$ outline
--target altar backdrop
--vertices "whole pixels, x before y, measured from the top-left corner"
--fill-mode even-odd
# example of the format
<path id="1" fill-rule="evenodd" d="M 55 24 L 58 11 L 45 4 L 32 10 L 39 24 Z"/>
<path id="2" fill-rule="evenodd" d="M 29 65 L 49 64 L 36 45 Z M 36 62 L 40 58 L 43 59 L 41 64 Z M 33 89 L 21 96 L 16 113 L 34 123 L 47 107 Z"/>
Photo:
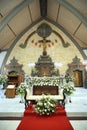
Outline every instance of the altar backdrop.
<path id="1" fill-rule="evenodd" d="M 21 65 L 22 63 L 23 65 L 23 69 L 25 73 L 25 74 L 29 75 L 31 72 L 32 67 L 27 66 L 29 65 L 27 64 L 32 63 L 38 62 L 37 61 L 41 54 L 42 55 L 43 48 L 42 45 L 38 44 L 38 41 L 43 39 L 35 33 L 35 34 L 31 36 L 27 43 L 27 46 L 25 48 L 21 48 L 20 45 L 25 43 L 25 41 L 30 34 L 35 31 L 40 24 L 44 22 L 50 25 L 52 29 L 59 33 L 62 37 L 65 42 L 65 43 L 69 43 L 69 46 L 68 47 L 64 47 L 61 40 L 58 36 L 53 33 L 48 37 L 47 36 L 47 40 L 51 40 L 53 44 L 50 43 L 48 47 L 47 45 L 47 54 L 51 57 L 53 62 L 58 62 L 63 64 L 61 65 L 63 66 L 59 67 L 60 74 L 64 74 L 67 69 L 67 64 L 72 62 L 72 60 L 76 55 L 82 62 L 83 60 L 83 58 L 79 51 L 71 40 L 59 29 L 54 25 L 52 24 L 47 23 L 46 21 L 42 21 L 42 22 L 36 25 L 25 33 L 16 44 L 9 56 L 6 64 L 9 64 L 11 59 L 15 56 L 15 57 Z"/>

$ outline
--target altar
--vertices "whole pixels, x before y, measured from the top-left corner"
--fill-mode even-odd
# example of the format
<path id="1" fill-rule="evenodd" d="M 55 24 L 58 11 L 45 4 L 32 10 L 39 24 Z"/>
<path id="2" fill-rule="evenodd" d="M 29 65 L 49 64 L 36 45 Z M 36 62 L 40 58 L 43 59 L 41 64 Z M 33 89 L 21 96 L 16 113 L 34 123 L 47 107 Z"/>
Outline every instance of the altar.
<path id="1" fill-rule="evenodd" d="M 51 57 L 47 54 L 47 50 L 46 49 L 47 47 L 46 42 L 46 38 L 44 37 L 42 41 L 43 45 L 43 52 L 38 59 L 38 60 L 35 64 L 35 66 L 31 73 L 31 77 L 30 77 L 26 79 L 26 83 L 30 85 L 28 86 L 31 86 L 32 90 L 32 95 L 30 95 L 29 89 L 27 90 L 25 90 L 25 109 L 28 105 L 28 101 L 34 101 L 32 100 L 37 101 L 35 100 L 42 97 L 42 94 L 47 95 L 51 95 L 52 98 L 56 98 L 59 102 L 61 99 L 62 103 L 62 104 L 65 108 L 65 102 L 64 104 L 65 96 L 63 91 L 63 89 L 61 93 L 61 89 L 60 87 L 61 77 L 59 75 L 59 70 L 57 69 L 55 69 L 54 62 L 53 62 Z"/>
<path id="2" fill-rule="evenodd" d="M 41 98 L 44 93 L 45 96 L 49 96 L 48 95 L 52 98 L 58 100 L 56 101 L 61 101 L 64 108 L 65 106 L 65 95 L 63 90 L 60 86 L 61 78 L 59 77 L 29 77 L 27 80 L 27 84 L 31 85 L 30 89 L 32 89 L 32 92 L 32 93 L 30 92 L 31 90 L 27 89 L 26 88 L 25 95 L 25 109 L 28 105 L 28 102 L 31 101 L 36 101 L 36 100 Z"/>

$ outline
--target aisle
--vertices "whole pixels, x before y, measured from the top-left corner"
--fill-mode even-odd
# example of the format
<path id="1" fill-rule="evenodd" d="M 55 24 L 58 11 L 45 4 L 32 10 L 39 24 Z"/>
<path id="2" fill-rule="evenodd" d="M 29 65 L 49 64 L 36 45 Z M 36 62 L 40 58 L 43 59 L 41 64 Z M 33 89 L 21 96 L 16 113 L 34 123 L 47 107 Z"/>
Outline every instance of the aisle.
<path id="1" fill-rule="evenodd" d="M 24 111 L 24 115 L 21 121 L 16 130 L 37 130 L 35 129 L 40 130 L 54 130 L 52 129 L 56 130 L 60 129 L 61 130 L 74 130 L 70 122 L 69 121 L 69 120 L 66 115 L 66 112 L 62 106 L 63 105 L 58 104 L 58 108 L 55 113 L 54 113 L 51 115 L 40 115 L 36 114 L 34 110 L 33 109 L 33 104 L 30 104 L 26 110 Z"/>

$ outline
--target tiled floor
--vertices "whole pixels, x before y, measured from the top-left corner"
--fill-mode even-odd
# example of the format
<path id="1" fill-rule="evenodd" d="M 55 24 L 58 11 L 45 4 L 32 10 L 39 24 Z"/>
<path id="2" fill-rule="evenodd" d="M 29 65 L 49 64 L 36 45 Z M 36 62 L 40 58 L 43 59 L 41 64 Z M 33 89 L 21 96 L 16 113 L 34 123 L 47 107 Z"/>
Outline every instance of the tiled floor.
<path id="1" fill-rule="evenodd" d="M 87 117 L 87 89 L 83 88 L 76 88 L 76 91 L 74 93 L 71 97 L 71 99 L 72 103 L 66 102 L 65 108 L 67 113 L 67 116 L 70 117 Z M 10 117 L 21 117 L 23 116 L 24 108 L 24 103 L 20 103 L 20 98 L 21 97 L 17 96 L 14 98 L 10 98 L 10 99 L 5 97 L 4 92 L 6 90 L 0 90 L 0 117 L 7 117 L 5 116 Z M 16 121 L 12 120 L 13 121 L 9 120 L 4 120 L 0 121 L 0 130 L 16 130 L 17 127 L 20 121 L 21 120 L 14 120 Z M 75 130 L 87 130 L 87 120 L 70 120 L 71 123 L 74 129 Z"/>
<path id="2" fill-rule="evenodd" d="M 86 116 L 87 118 L 87 89 L 85 88 L 76 88 L 76 90 L 71 97 L 72 103 L 66 103 L 66 111 L 68 116 L 84 116 L 85 117 Z"/>
<path id="3" fill-rule="evenodd" d="M 0 121 L 0 130 L 16 130 L 16 129 L 20 122 L 19 120 L 15 121 L 11 120 L 13 121 L 9 120 L 11 121 L 7 120 L 2 120 L 4 121 Z M 70 121 L 70 122 L 72 125 L 74 129 L 75 130 L 87 130 L 87 121 L 81 121 L 77 120 L 75 121 Z"/>

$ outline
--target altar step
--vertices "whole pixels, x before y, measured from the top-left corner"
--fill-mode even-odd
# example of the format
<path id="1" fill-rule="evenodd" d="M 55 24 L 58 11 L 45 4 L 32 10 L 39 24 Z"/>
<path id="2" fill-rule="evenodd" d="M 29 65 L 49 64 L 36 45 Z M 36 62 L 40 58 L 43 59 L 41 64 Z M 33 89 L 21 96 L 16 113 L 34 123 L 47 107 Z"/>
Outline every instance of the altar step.
<path id="1" fill-rule="evenodd" d="M 67 115 L 71 120 L 71 118 L 74 119 L 82 118 L 83 119 L 87 119 L 87 89 L 83 88 L 76 88 L 76 91 L 74 93 L 71 97 L 71 99 L 72 103 L 66 103 L 65 107 L 66 113 L 67 111 Z M 24 103 L 20 103 L 20 96 L 17 96 L 16 94 L 15 98 L 6 98 L 6 96 L 4 94 L 5 90 L 0 90 L 0 118 L 6 119 L 4 118 L 12 119 L 10 118 L 15 119 L 21 119 L 23 117 L 23 113 L 25 109 L 25 107 Z"/>

